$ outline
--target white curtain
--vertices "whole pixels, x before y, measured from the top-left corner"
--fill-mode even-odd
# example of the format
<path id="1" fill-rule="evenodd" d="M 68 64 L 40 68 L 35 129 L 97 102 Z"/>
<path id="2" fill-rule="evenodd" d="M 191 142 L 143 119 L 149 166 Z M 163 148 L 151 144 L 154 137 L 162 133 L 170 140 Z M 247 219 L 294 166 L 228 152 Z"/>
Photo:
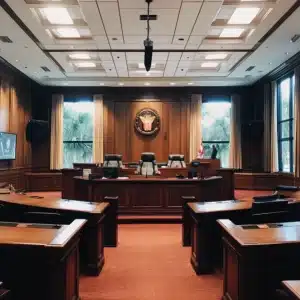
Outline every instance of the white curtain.
<path id="1" fill-rule="evenodd" d="M 240 96 L 238 95 L 232 95 L 231 100 L 231 115 L 230 126 L 231 130 L 230 131 L 230 137 L 229 160 L 229 167 L 238 169 L 242 168 L 242 162 L 241 139 L 241 111 Z"/>
<path id="2" fill-rule="evenodd" d="M 264 86 L 264 171 L 267 172 L 271 172 L 271 122 L 271 118 L 272 116 L 271 111 L 272 103 L 271 84 L 267 82 Z"/>
<path id="3" fill-rule="evenodd" d="M 271 172 L 277 172 L 278 170 L 278 148 L 277 127 L 277 84 L 274 80 L 271 84 L 271 107 L 270 105 L 271 111 Z"/>
<path id="4" fill-rule="evenodd" d="M 9 116 L 10 98 L 10 89 L 9 84 L 3 81 L 0 81 L 0 131 L 8 131 L 9 129 Z"/>
<path id="5" fill-rule="evenodd" d="M 300 66 L 295 69 L 295 107 L 294 112 L 295 110 L 294 116 L 295 120 L 294 122 L 295 126 L 294 153 L 295 173 L 295 177 L 300 177 Z"/>
<path id="6" fill-rule="evenodd" d="M 200 94 L 193 94 L 191 98 L 190 115 L 190 128 L 189 136 L 190 134 L 189 151 L 189 159 L 190 161 L 196 158 L 197 154 L 198 151 L 202 142 L 201 123 L 201 115 L 202 99 L 202 95 Z"/>
<path id="7" fill-rule="evenodd" d="M 51 123 L 51 140 L 50 163 L 50 169 L 59 169 L 63 168 L 63 110 L 64 96 L 60 94 L 53 94 L 52 97 Z"/>
<path id="8" fill-rule="evenodd" d="M 93 162 L 98 163 L 103 163 L 104 142 L 103 139 L 104 139 L 103 134 L 104 136 L 103 129 L 103 95 L 94 95 L 93 100 L 94 98 L 94 120 L 93 141 Z"/>

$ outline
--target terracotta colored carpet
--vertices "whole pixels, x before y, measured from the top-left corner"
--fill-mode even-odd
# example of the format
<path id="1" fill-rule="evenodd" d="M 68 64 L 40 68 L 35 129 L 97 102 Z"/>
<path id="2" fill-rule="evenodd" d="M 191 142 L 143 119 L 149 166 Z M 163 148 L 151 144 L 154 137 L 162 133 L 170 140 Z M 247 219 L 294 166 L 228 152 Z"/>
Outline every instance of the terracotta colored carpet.
<path id="1" fill-rule="evenodd" d="M 99 277 L 81 277 L 80 284 L 80 295 L 83 300 L 179 300 L 187 299 L 192 300 L 220 300 L 222 293 L 222 275 L 218 274 L 201 276 L 196 276 L 189 262 L 191 249 L 181 247 L 181 226 L 177 224 L 133 225 L 122 224 L 119 228 L 119 246 L 116 248 L 105 248 L 105 265 Z"/>

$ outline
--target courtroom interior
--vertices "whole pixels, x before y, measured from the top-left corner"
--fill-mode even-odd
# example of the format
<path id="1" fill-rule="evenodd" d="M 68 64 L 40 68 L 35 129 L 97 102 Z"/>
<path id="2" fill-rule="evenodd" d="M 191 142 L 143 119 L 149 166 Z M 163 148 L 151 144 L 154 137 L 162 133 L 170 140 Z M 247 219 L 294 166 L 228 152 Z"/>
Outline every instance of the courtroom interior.
<path id="1" fill-rule="evenodd" d="M 0 0 L 0 300 L 292 300 L 300 298 L 300 0 Z"/>

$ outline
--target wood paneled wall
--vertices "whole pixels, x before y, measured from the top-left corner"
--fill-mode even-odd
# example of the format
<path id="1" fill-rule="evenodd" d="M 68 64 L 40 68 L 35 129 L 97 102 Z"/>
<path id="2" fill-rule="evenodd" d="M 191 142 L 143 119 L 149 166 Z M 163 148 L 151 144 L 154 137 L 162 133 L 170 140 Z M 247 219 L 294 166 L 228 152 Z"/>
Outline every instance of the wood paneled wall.
<path id="1" fill-rule="evenodd" d="M 13 70 L 0 62 L 0 109 L 1 113 L 0 124 L 0 130 L 17 134 L 16 160 L 12 161 L 0 161 L 0 182 L 8 182 L 14 184 L 16 188 L 25 188 L 25 182 L 24 173 L 31 170 L 32 155 L 31 154 L 31 145 L 26 140 L 26 134 L 25 129 L 27 124 L 31 117 L 31 80 L 22 75 L 16 71 Z"/>
<path id="2" fill-rule="evenodd" d="M 157 155 L 157 161 L 165 161 L 170 152 L 181 152 L 188 158 L 188 125 L 189 111 L 185 116 L 185 106 L 189 101 L 192 94 L 215 95 L 227 95 L 235 93 L 242 95 L 241 113 L 242 123 L 242 145 L 243 169 L 259 171 L 263 169 L 263 136 L 262 132 L 263 126 L 262 116 L 263 112 L 263 101 L 256 95 L 261 91 L 250 87 L 193 87 L 147 88 L 139 87 L 135 88 L 125 87 L 110 88 L 106 87 L 43 87 L 36 85 L 33 89 L 33 118 L 50 121 L 51 97 L 52 93 L 61 93 L 70 99 L 74 99 L 90 97 L 94 94 L 103 94 L 105 103 L 104 118 L 105 133 L 104 131 L 105 152 L 110 153 L 118 152 L 123 154 L 125 160 L 138 160 L 142 151 L 154 151 Z M 148 146 L 150 139 L 140 137 L 134 133 L 133 121 L 135 114 L 141 104 L 155 106 L 159 109 L 162 120 L 162 124 L 159 138 L 155 147 Z M 33 166 L 37 169 L 49 170 L 50 160 L 50 140 L 33 148 Z M 123 120 L 117 121 L 116 116 Z M 130 145 L 133 141 L 138 143 Z"/>
<path id="3" fill-rule="evenodd" d="M 133 161 L 138 161 L 142 152 L 155 152 L 157 161 L 167 161 L 169 153 L 179 153 L 184 155 L 188 160 L 188 145 L 189 141 L 188 137 L 189 115 L 189 101 L 175 101 L 165 100 L 167 101 L 152 100 L 148 99 L 147 101 L 140 100 L 128 101 L 104 101 L 104 153 L 116 153 L 123 154 L 123 160 L 128 162 Z M 136 114 L 143 108 L 151 108 L 156 110 L 160 116 L 161 120 L 161 125 L 160 130 L 156 135 L 150 136 L 144 136 L 134 130 L 134 122 Z"/>

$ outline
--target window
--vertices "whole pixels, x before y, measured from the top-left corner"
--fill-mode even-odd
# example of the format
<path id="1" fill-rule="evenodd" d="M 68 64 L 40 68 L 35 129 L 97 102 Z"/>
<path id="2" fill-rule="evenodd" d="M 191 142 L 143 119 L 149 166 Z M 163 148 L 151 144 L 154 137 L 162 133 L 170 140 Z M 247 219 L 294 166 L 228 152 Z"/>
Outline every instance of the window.
<path id="1" fill-rule="evenodd" d="M 294 168 L 293 155 L 294 127 L 294 94 L 295 76 L 290 76 L 278 82 L 277 89 L 277 114 L 278 150 L 278 161 L 279 171 L 284 172 L 293 172 Z"/>
<path id="2" fill-rule="evenodd" d="M 93 153 L 93 116 L 94 106 L 93 102 L 80 101 L 78 102 L 64 102 L 63 129 L 63 154 L 64 168 L 73 168 L 73 162 L 92 162 Z"/>
<path id="3" fill-rule="evenodd" d="M 222 167 L 228 167 L 229 161 L 229 151 L 230 129 L 230 116 L 231 102 L 204 102 L 202 105 L 202 141 L 204 149 L 204 158 L 211 158 L 212 146 L 215 145 L 218 151 L 217 157 L 221 160 Z"/>

